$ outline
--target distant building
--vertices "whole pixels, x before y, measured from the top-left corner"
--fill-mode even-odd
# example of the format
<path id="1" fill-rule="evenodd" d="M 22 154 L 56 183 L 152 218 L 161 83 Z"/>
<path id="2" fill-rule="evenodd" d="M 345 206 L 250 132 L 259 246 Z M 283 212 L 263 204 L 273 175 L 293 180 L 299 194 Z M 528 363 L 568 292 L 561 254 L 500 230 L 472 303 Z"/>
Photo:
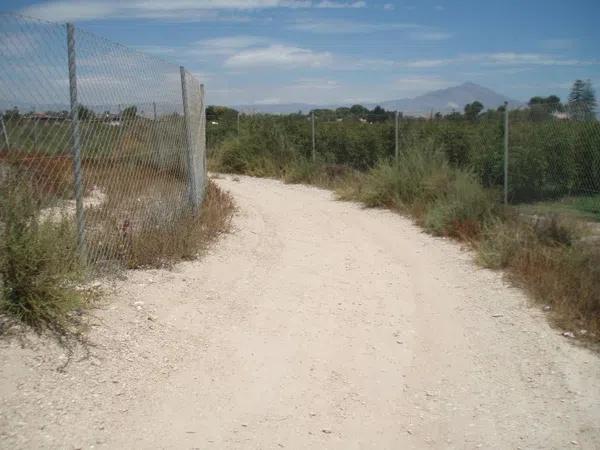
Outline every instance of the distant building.
<path id="1" fill-rule="evenodd" d="M 563 120 L 567 120 L 570 118 L 568 113 L 555 111 L 555 112 L 552 113 L 552 116 L 557 119 Z"/>

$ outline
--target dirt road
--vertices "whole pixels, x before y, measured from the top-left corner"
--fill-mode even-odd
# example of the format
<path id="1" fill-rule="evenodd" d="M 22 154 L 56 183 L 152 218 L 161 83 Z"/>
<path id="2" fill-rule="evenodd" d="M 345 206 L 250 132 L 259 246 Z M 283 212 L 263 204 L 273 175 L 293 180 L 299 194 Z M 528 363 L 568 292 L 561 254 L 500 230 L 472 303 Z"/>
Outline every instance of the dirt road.
<path id="1" fill-rule="evenodd" d="M 80 351 L 64 373 L 55 371 L 63 351 L 33 337 L 23 349 L 15 339 L 3 342 L 0 351 L 0 448 L 340 448 L 412 448 L 503 449 L 600 448 L 600 362 L 598 356 L 576 346 L 549 327 L 541 311 L 527 306 L 524 294 L 503 282 L 500 275 L 474 266 L 471 255 L 452 242 L 427 236 L 405 218 L 382 210 L 366 210 L 357 205 L 333 201 L 329 192 L 303 186 L 287 186 L 271 180 L 227 177 L 217 182 L 233 193 L 239 206 L 234 233 L 224 237 L 203 260 L 179 265 L 172 271 L 139 271 L 120 282 L 91 332 L 91 357 L 79 361 Z"/>

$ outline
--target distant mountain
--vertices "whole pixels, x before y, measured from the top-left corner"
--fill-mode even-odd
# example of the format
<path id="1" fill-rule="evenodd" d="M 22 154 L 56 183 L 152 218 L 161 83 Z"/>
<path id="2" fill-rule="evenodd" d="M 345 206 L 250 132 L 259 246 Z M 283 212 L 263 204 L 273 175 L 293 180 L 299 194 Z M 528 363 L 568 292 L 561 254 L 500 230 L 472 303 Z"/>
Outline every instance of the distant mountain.
<path id="1" fill-rule="evenodd" d="M 371 109 L 378 105 L 387 110 L 397 110 L 406 114 L 421 115 L 428 114 L 432 111 L 446 113 L 455 111 L 462 111 L 465 105 L 477 100 L 481 102 L 486 109 L 491 108 L 495 109 L 507 100 L 510 106 L 518 106 L 522 104 L 483 86 L 471 82 L 467 82 L 460 85 L 427 93 L 416 97 L 385 101 L 363 105 Z M 316 108 L 325 108 L 334 109 L 341 106 L 352 106 L 348 104 L 328 105 L 319 105 L 299 103 L 284 104 L 237 105 L 233 107 L 243 112 L 250 113 L 266 113 L 283 114 L 301 111 L 305 113 Z"/>
<path id="2" fill-rule="evenodd" d="M 414 114 L 418 113 L 441 112 L 462 111 L 465 105 L 475 101 L 479 101 L 483 104 L 485 109 L 494 109 L 502 105 L 507 101 L 511 107 L 522 105 L 520 102 L 513 100 L 490 89 L 471 82 L 467 82 L 460 85 L 427 93 L 414 98 L 386 101 L 379 103 L 380 106 L 387 110 L 395 110 Z M 367 107 L 373 107 L 376 105 L 368 105 Z"/>
<path id="3" fill-rule="evenodd" d="M 289 103 L 287 104 L 261 104 L 239 105 L 233 106 L 231 107 L 241 112 L 250 114 L 255 113 L 284 114 L 296 113 L 301 110 L 304 113 L 316 108 L 324 108 L 321 106 L 303 103 Z"/>

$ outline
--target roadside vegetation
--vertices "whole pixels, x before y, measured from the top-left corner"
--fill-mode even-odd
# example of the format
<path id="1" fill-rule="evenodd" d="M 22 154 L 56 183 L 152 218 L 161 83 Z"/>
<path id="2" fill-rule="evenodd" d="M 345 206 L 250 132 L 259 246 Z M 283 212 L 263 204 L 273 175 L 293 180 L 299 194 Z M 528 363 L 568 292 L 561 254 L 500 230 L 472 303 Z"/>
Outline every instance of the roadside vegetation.
<path id="1" fill-rule="evenodd" d="M 88 256 L 110 264 L 103 267 L 89 265 L 81 261 L 77 248 L 77 238 L 73 215 L 63 211 L 44 215 L 41 202 L 23 176 L 6 176 L 0 187 L 0 297 L 0 313 L 23 322 L 39 332 L 48 330 L 61 339 L 79 335 L 82 331 L 81 311 L 90 306 L 100 293 L 90 282 L 95 276 L 109 275 L 122 268 L 162 268 L 171 266 L 178 261 L 196 259 L 220 233 L 228 232 L 234 207 L 232 198 L 210 181 L 199 214 L 194 214 L 186 207 L 174 213 L 165 203 L 157 201 L 150 210 L 149 219 L 131 227 L 127 232 L 115 227 L 103 226 L 114 222 L 100 210 L 92 210 L 88 217 L 93 230 L 111 230 L 88 236 L 87 243 Z"/>
<path id="2" fill-rule="evenodd" d="M 9 174 L 2 178 L 0 189 L 0 288 L 0 311 L 29 325 L 38 331 L 47 328 L 58 336 L 69 336 L 79 333 L 80 318 L 75 312 L 89 301 L 94 294 L 91 290 L 83 288 L 85 271 L 78 258 L 76 246 L 76 233 L 73 222 L 64 216 L 43 220 L 38 220 L 40 216 L 40 204 L 29 184 L 16 174 Z"/>
<path id="3" fill-rule="evenodd" d="M 394 160 L 394 130 L 393 115 L 380 109 L 353 117 L 351 109 L 327 112 L 333 119 L 319 122 L 316 135 L 317 157 L 314 162 L 311 155 L 310 117 L 299 114 L 284 116 L 257 115 L 243 117 L 239 133 L 234 126 L 223 132 L 226 116 L 221 120 L 218 138 L 213 136 L 209 165 L 215 171 L 279 178 L 287 182 L 312 184 L 334 190 L 340 199 L 363 202 L 366 206 L 389 208 L 410 216 L 431 234 L 459 239 L 473 247 L 482 266 L 504 270 L 512 281 L 530 292 L 533 298 L 541 303 L 558 324 L 578 336 L 600 342 L 600 238 L 591 232 L 598 217 L 598 196 L 589 193 L 600 192 L 600 124 L 593 116 L 572 116 L 559 121 L 553 113 L 567 109 L 552 97 L 532 99 L 528 108 L 511 113 L 511 174 L 508 197 L 515 206 L 503 206 L 502 201 L 503 165 L 503 110 L 482 112 L 483 105 L 466 105 L 464 114 L 424 118 L 405 118 L 401 121 L 399 158 Z M 562 210 L 550 206 L 561 201 L 566 205 Z M 564 208 L 575 214 L 564 214 Z"/>
<path id="4" fill-rule="evenodd" d="M 92 281 L 128 269 L 169 267 L 179 261 L 197 258 L 219 234 L 228 231 L 234 207 L 232 198 L 208 180 L 202 206 L 196 214 L 192 212 L 187 199 L 187 181 L 178 160 L 172 159 L 161 165 L 142 160 L 111 161 L 108 157 L 104 160 L 88 157 L 83 160 L 86 243 L 86 256 L 82 258 L 78 248 L 72 184 L 72 165 L 69 157 L 29 156 L 24 158 L 22 152 L 13 151 L 0 156 L 0 315 L 23 322 L 39 332 L 50 331 L 61 341 L 73 337 L 81 337 L 84 330 L 83 311 L 95 301 L 101 293 Z M 121 139 L 128 140 L 129 133 L 124 131 Z"/>

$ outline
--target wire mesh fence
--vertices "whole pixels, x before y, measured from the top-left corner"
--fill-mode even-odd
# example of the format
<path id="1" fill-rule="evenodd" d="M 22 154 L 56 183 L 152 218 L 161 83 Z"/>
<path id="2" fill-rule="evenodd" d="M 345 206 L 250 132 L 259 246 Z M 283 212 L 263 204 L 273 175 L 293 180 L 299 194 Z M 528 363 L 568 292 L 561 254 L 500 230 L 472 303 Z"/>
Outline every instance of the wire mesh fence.
<path id="1" fill-rule="evenodd" d="M 78 253 L 93 267 L 99 269 L 128 263 L 134 257 L 137 242 L 158 231 L 169 233 L 177 222 L 197 211 L 202 199 L 206 182 L 205 155 L 205 115 L 203 86 L 191 74 L 180 67 L 130 49 L 69 25 L 48 23 L 10 14 L 0 14 L 0 25 L 0 181 L 3 198 L 27 198 L 30 205 L 21 221 L 60 223 L 73 230 L 68 236 Z M 2 219 L 16 220 L 5 210 Z"/>
<path id="2" fill-rule="evenodd" d="M 415 147 L 431 145 L 444 154 L 449 164 L 473 172 L 485 187 L 506 192 L 506 201 L 512 204 L 549 203 L 548 208 L 575 207 L 600 219 L 600 123 L 587 105 L 566 103 L 555 109 L 544 106 L 525 106 L 510 108 L 507 115 L 503 106 L 469 117 L 460 113 L 428 111 L 410 112 L 381 111 L 377 114 L 367 110 L 353 114 L 343 110 L 318 110 L 301 114 L 278 115 L 237 113 L 233 110 L 209 108 L 208 139 L 211 152 L 216 152 L 225 141 L 240 138 L 243 146 L 239 153 L 228 151 L 226 163 L 234 170 L 260 175 L 262 170 L 251 165 L 266 158 L 280 168 L 295 157 L 327 165 L 345 165 L 361 171 L 369 170 L 381 161 L 392 161 Z"/>
<path id="3" fill-rule="evenodd" d="M 574 201 L 581 203 L 581 208 L 600 213 L 600 123 L 593 112 L 585 105 L 567 104 L 553 110 L 542 107 L 531 107 L 515 109 L 509 113 L 509 134 L 508 138 L 509 166 L 508 186 L 510 200 L 517 203 L 542 201 L 568 204 Z"/>

